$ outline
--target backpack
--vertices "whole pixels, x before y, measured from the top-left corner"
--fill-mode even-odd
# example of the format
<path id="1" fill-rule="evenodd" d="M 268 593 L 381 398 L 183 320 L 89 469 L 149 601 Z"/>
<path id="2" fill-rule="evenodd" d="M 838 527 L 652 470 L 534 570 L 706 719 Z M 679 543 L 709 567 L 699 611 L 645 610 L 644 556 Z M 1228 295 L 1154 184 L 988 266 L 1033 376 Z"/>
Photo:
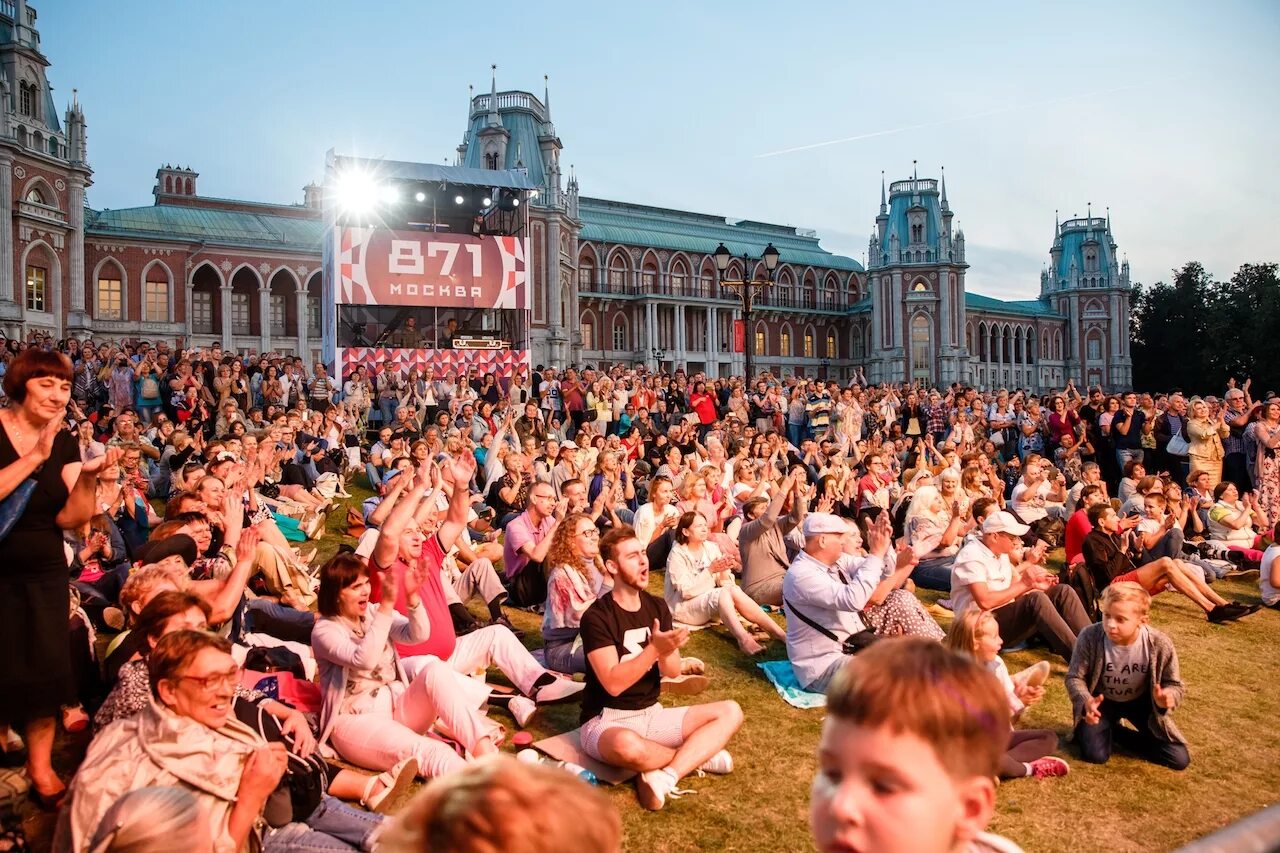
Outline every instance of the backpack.
<path id="1" fill-rule="evenodd" d="M 140 395 L 143 400 L 159 400 L 160 396 L 160 386 L 158 381 L 153 376 L 149 375 L 144 377 L 140 385 Z"/>
<path id="2" fill-rule="evenodd" d="M 239 701 L 235 704 L 237 717 L 244 723 L 254 729 L 268 742 L 285 744 L 288 751 L 287 769 L 279 785 L 268 797 L 262 816 L 269 827 L 278 828 L 292 823 L 305 821 L 319 806 L 329 786 L 328 766 L 317 752 L 304 759 L 293 752 L 293 741 L 283 733 L 277 720 L 264 711 L 259 703 Z"/>

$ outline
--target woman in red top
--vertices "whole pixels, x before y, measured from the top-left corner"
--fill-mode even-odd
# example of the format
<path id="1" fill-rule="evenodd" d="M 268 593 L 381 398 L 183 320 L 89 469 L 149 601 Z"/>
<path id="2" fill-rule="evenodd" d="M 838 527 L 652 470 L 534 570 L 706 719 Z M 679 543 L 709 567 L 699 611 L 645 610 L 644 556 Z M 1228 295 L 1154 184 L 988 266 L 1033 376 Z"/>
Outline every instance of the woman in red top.
<path id="1" fill-rule="evenodd" d="M 1048 421 L 1049 436 L 1051 449 L 1055 448 L 1061 444 L 1062 435 L 1073 433 L 1080 422 L 1080 417 L 1074 409 L 1069 409 L 1063 397 L 1056 394 L 1051 400 Z"/>
<path id="2" fill-rule="evenodd" d="M 715 395 L 707 391 L 705 382 L 699 381 L 694 386 L 689 398 L 690 407 L 698 417 L 700 426 L 699 433 L 700 438 L 704 438 L 718 417 Z"/>

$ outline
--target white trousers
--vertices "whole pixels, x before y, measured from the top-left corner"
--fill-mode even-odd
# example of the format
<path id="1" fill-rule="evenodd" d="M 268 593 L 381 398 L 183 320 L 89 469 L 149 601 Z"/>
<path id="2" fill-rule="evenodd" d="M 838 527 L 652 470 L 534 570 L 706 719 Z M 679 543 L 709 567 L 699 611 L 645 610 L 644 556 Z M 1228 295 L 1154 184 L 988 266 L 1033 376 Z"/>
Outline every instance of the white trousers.
<path id="1" fill-rule="evenodd" d="M 484 682 L 484 673 L 490 667 L 496 667 L 505 674 L 522 694 L 529 696 L 535 681 L 548 672 L 533 657 L 508 628 L 502 625 L 490 625 L 458 638 L 448 664 L 457 672 L 465 676 L 472 676 L 473 685 L 467 691 L 469 697 L 480 696 L 480 704 L 487 700 L 490 691 Z M 413 679 L 425 661 L 436 660 L 428 655 L 402 659 L 402 665 Z"/>

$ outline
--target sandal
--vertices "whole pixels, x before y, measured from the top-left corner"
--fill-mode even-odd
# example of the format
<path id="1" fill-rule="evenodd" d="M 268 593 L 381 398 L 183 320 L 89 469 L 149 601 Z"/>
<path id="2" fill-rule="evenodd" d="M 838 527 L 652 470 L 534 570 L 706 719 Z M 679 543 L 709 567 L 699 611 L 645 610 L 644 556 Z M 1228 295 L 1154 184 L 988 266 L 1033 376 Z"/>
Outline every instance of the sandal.
<path id="1" fill-rule="evenodd" d="M 409 757 L 399 762 L 389 770 L 375 777 L 371 777 L 360 800 L 361 805 L 372 813 L 385 814 L 415 780 L 418 774 L 418 762 L 416 757 Z M 384 787 L 379 793 L 369 795 L 375 784 L 381 782 Z"/>
<path id="2" fill-rule="evenodd" d="M 61 717 L 63 726 L 66 731 L 70 733 L 77 733 L 85 731 L 88 727 L 89 723 L 89 719 L 86 713 L 80 705 L 74 706 L 64 706 L 61 710 Z"/>

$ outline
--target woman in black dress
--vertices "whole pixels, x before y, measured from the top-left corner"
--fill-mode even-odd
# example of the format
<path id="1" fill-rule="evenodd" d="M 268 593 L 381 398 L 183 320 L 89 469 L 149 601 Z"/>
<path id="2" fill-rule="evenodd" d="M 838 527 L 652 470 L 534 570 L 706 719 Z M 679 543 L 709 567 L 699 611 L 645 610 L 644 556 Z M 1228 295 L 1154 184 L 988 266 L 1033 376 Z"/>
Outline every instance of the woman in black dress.
<path id="1" fill-rule="evenodd" d="M 122 452 L 117 448 L 83 465 L 75 436 L 66 429 L 73 368 L 65 356 L 31 347 L 14 359 L 4 377 L 3 388 L 10 402 L 0 413 L 0 517 L 14 511 L 29 479 L 35 485 L 16 522 L 0 542 L 0 649 L 7 651 L 0 659 L 0 724 L 25 727 L 31 795 L 43 807 L 56 807 L 66 789 L 50 764 L 59 706 L 77 703 L 68 644 L 69 577 L 61 530 L 78 528 L 94 515 L 97 474 L 105 465 L 116 465 Z"/>

